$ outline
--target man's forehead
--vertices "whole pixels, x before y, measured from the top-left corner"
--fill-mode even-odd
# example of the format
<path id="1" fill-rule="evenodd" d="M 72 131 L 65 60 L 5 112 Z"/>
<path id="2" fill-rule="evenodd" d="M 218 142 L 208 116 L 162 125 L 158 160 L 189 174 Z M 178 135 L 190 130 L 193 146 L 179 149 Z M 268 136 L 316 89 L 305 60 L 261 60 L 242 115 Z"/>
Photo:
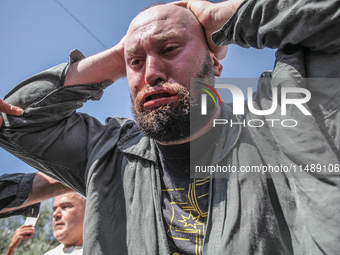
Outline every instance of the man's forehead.
<path id="1" fill-rule="evenodd" d="M 179 31 L 175 31 L 171 30 L 166 32 L 157 34 L 153 36 L 153 40 L 156 42 L 160 42 L 165 41 L 183 36 Z M 138 50 L 138 46 L 133 46 L 127 49 L 126 48 L 126 53 L 129 54 L 133 54 L 137 52 Z"/>
<path id="2" fill-rule="evenodd" d="M 56 203 L 60 204 L 65 203 L 75 203 L 78 199 L 78 194 L 76 193 L 66 193 L 68 194 L 61 195 L 56 197 L 54 202 L 56 205 Z"/>

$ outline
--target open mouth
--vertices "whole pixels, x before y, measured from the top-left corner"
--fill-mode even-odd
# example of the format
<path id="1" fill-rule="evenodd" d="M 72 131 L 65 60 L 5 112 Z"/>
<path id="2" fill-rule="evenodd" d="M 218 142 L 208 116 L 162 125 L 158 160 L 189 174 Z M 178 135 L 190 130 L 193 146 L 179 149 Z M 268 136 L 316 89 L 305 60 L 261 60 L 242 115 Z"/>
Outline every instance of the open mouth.
<path id="1" fill-rule="evenodd" d="M 147 97 L 145 101 L 146 102 L 151 101 L 149 100 L 154 100 L 162 98 L 170 97 L 174 95 L 171 94 L 166 92 L 164 93 L 154 94 Z"/>
<path id="2" fill-rule="evenodd" d="M 144 109 L 148 109 L 175 102 L 178 98 L 178 95 L 172 92 L 162 90 L 158 91 L 159 90 L 153 90 L 155 91 L 151 91 L 144 94 L 142 100 Z"/>

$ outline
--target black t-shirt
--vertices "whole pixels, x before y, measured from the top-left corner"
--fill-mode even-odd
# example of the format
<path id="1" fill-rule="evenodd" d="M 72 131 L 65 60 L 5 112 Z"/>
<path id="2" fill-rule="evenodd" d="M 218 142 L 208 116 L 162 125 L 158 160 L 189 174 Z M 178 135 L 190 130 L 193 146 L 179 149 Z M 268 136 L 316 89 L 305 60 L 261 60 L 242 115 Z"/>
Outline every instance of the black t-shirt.
<path id="1" fill-rule="evenodd" d="M 202 254 L 203 241 L 208 214 L 209 190 L 210 177 L 204 178 L 190 178 L 190 173 L 189 169 L 190 163 L 190 148 L 190 143 L 186 143 L 181 145 L 167 146 L 157 144 L 160 159 L 162 167 L 161 178 L 162 176 L 162 210 L 164 226 L 168 239 L 171 254 Z M 200 145 L 202 141 L 213 141 L 208 148 L 205 146 L 199 146 L 203 149 L 195 151 L 195 157 L 206 157 L 207 153 L 212 154 L 218 134 L 215 129 L 210 131 L 203 136 L 191 142 Z"/>

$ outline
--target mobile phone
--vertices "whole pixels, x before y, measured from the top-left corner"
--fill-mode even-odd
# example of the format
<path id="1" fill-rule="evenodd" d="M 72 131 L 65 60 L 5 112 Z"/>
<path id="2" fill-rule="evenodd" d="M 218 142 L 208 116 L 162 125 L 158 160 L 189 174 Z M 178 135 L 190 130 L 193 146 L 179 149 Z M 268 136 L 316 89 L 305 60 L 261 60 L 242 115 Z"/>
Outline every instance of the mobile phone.
<path id="1" fill-rule="evenodd" d="M 25 221 L 24 225 L 32 225 L 33 229 L 34 228 L 36 224 L 39 217 L 39 213 L 37 217 L 27 217 Z"/>

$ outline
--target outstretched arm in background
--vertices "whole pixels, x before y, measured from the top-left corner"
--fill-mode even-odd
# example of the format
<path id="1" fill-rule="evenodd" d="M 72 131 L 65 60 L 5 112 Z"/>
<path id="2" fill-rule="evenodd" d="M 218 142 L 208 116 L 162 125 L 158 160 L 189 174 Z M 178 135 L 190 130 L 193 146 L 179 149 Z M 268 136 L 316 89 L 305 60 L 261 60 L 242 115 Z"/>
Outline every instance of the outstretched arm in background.
<path id="1" fill-rule="evenodd" d="M 33 180 L 29 197 L 21 206 L 9 208 L 6 208 L 0 211 L 0 214 L 3 213 L 12 211 L 25 207 L 29 206 L 42 201 L 45 200 L 52 198 L 59 195 L 73 191 L 72 189 L 49 177 L 42 173 L 37 173 Z"/>

